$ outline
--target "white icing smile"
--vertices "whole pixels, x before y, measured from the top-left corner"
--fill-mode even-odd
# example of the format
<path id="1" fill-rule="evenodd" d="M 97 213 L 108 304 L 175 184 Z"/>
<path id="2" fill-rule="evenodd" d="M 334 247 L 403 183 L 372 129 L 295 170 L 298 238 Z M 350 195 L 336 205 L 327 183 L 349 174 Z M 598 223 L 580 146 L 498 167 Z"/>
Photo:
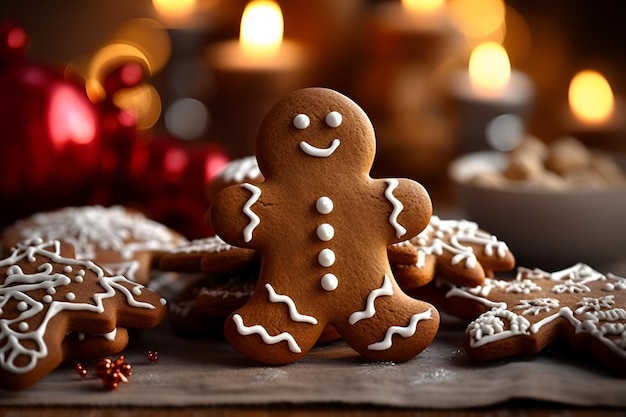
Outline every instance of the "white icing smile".
<path id="1" fill-rule="evenodd" d="M 336 138 L 332 141 L 331 145 L 327 148 L 319 148 L 312 145 L 305 141 L 301 141 L 299 145 L 302 151 L 308 155 L 315 157 L 324 158 L 328 157 L 333 154 L 335 150 L 340 146 L 340 140 Z"/>

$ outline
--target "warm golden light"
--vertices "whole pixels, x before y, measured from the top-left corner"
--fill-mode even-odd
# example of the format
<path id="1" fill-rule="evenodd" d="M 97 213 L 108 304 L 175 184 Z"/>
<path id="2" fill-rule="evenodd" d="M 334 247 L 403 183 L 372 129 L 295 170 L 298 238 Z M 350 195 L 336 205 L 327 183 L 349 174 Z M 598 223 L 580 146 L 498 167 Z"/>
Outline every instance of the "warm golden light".
<path id="1" fill-rule="evenodd" d="M 136 118 L 136 127 L 141 130 L 145 130 L 151 128 L 158 120 L 160 116 L 162 108 L 161 100 L 159 94 L 152 85 L 144 84 L 133 88 L 125 89 L 116 92 L 112 98 L 113 102 L 116 106 L 129 112 Z"/>
<path id="2" fill-rule="evenodd" d="M 471 38 L 485 38 L 501 28 L 505 20 L 505 8 L 504 1 L 500 0 L 449 0 L 447 4 L 450 12 L 451 19 L 455 27 L 464 35 Z"/>
<path id="3" fill-rule="evenodd" d="M 171 54 L 171 40 L 169 35 L 163 25 L 153 19 L 143 18 L 128 19 L 116 29 L 111 36 L 108 43 L 112 43 L 127 44 L 139 49 L 150 63 L 151 70 L 153 74 L 160 70 L 166 65 L 170 58 Z"/>
<path id="4" fill-rule="evenodd" d="M 102 86 L 105 77 L 109 70 L 115 66 L 128 61 L 138 61 L 144 63 L 148 71 L 152 74 L 152 68 L 148 59 L 140 49 L 132 45 L 121 43 L 113 43 L 105 46 L 96 52 L 89 63 L 87 71 L 87 77 L 85 82 L 87 95 L 92 102 L 98 102 L 105 98 L 105 92 Z"/>
<path id="5" fill-rule="evenodd" d="M 195 8 L 196 4 L 196 0 L 152 0 L 152 4 L 155 9 L 161 16 L 172 19 L 181 19 L 190 15 L 191 15 Z"/>
<path id="6" fill-rule="evenodd" d="M 275 54 L 280 48 L 282 42 L 284 26 L 282 12 L 278 4 L 272 1 L 266 0 L 254 0 L 247 5 L 243 13 L 241 21 L 239 44 L 243 51 L 247 54 L 259 56 L 267 56 Z"/>
<path id="7" fill-rule="evenodd" d="M 569 103 L 571 110 L 577 118 L 585 122 L 595 124 L 605 122 L 612 116 L 615 104 L 614 97 L 611 87 L 605 77 L 593 70 L 584 70 L 575 75 L 570 83 L 568 95 Z"/>
<path id="8" fill-rule="evenodd" d="M 511 71 L 510 62 L 506 50 L 499 44 L 492 42 L 486 42 L 477 46 L 472 52 L 469 62 L 469 75 L 472 88 L 477 94 L 484 96 L 495 96 L 501 93 L 509 82 L 511 75 Z"/>
<path id="9" fill-rule="evenodd" d="M 403 8 L 411 13 L 415 13 L 416 15 L 431 14 L 435 13 L 442 9 L 444 5 L 444 0 L 402 0 L 402 4 Z"/>

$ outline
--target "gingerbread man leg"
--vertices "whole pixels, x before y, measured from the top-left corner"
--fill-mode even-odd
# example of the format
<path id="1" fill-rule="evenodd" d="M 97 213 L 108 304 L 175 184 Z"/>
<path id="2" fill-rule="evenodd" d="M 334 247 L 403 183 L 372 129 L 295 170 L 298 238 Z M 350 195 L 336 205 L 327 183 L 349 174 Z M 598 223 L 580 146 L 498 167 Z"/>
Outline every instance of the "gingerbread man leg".
<path id="1" fill-rule="evenodd" d="M 406 361 L 423 351 L 433 340 L 437 332 L 439 324 L 439 315 L 435 307 L 429 304 L 406 296 L 389 276 L 385 275 L 381 286 L 371 291 L 363 305 L 358 306 L 351 312 L 346 320 L 334 323 L 338 331 L 349 344 L 359 353 L 363 356 L 373 360 L 383 360 Z"/>
<path id="2" fill-rule="evenodd" d="M 322 334 L 326 324 L 315 317 L 299 310 L 291 297 L 278 291 L 270 284 L 266 282 L 264 289 L 258 288 L 248 303 L 233 313 L 225 322 L 225 335 L 228 341 L 243 355 L 260 362 L 273 365 L 280 365 L 295 362 L 312 348 Z M 290 320 L 285 322 L 284 318 L 289 316 Z"/>

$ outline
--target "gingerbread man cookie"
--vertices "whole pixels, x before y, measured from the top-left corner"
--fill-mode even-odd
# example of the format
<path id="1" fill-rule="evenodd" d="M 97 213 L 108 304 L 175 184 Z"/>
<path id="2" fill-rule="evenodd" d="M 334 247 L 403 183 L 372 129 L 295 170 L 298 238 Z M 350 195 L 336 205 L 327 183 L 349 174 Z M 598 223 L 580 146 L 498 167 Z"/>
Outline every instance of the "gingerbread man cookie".
<path id="1" fill-rule="evenodd" d="M 420 184 L 407 179 L 373 179 L 368 175 L 375 156 L 375 134 L 370 121 L 361 108 L 345 96 L 329 89 L 313 88 L 294 91 L 271 109 L 261 125 L 257 141 L 257 158 L 264 182 L 256 184 L 245 183 L 223 189 L 212 201 L 208 217 L 213 228 L 226 242 L 236 246 L 257 249 L 261 255 L 261 267 L 256 289 L 248 302 L 225 321 L 225 336 L 234 348 L 247 357 L 266 364 L 286 364 L 296 361 L 312 348 L 328 324 L 332 325 L 348 344 L 361 355 L 373 360 L 403 361 L 414 357 L 429 345 L 438 330 L 439 316 L 434 306 L 405 295 L 395 281 L 387 256 L 387 245 L 414 237 L 426 227 L 432 213 L 432 205 L 428 194 Z"/>

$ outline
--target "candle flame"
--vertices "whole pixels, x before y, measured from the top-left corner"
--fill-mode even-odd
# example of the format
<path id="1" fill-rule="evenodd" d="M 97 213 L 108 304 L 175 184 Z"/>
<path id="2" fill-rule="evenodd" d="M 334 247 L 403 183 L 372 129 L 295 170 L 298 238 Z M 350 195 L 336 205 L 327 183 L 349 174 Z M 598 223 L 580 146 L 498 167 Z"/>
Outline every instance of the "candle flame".
<path id="1" fill-rule="evenodd" d="M 505 12 L 506 8 L 503 0 L 448 0 L 447 6 L 451 16 L 451 20 L 453 24 L 461 33 L 470 38 L 485 39 L 501 28 L 505 21 Z"/>
<path id="2" fill-rule="evenodd" d="M 486 96 L 494 96 L 500 94 L 510 80 L 511 74 L 511 67 L 507 52 L 502 46 L 494 42 L 485 42 L 480 44 L 472 51 L 469 62 L 469 75 L 471 84 L 474 91 L 478 94 Z"/>
<path id="3" fill-rule="evenodd" d="M 173 19 L 181 19 L 191 15 L 195 8 L 196 4 L 196 0 L 152 0 L 153 6 L 158 13 L 162 16 Z"/>
<path id="4" fill-rule="evenodd" d="M 583 70 L 574 76 L 569 87 L 568 96 L 570 108 L 576 117 L 585 122 L 596 124 L 607 121 L 613 114 L 615 102 L 613 93 L 611 87 L 605 77 L 593 70 Z"/>
<path id="5" fill-rule="evenodd" d="M 284 25 L 282 12 L 279 6 L 276 2 L 267 0 L 252 0 L 246 7 L 243 13 L 241 21 L 239 43 L 243 51 L 248 54 L 266 56 L 275 54 L 280 48 L 283 37 Z"/>
<path id="6" fill-rule="evenodd" d="M 420 14 L 432 14 L 438 12 L 442 8 L 444 4 L 444 0 L 402 0 L 401 2 L 404 9 L 411 13 Z"/>

